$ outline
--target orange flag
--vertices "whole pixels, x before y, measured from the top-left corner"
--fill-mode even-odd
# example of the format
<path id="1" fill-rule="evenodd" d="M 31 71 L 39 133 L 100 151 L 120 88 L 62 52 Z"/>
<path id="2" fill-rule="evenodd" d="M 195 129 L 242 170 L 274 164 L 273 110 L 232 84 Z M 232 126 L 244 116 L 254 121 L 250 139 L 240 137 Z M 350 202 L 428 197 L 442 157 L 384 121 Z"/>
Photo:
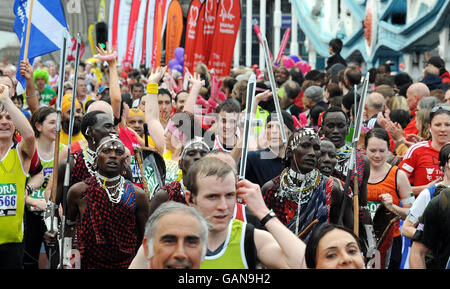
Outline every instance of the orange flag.
<path id="1" fill-rule="evenodd" d="M 163 16 L 162 2 L 161 0 L 157 0 L 156 4 L 155 15 L 154 39 L 153 40 L 154 45 L 153 49 L 152 58 L 152 67 L 157 67 L 161 65 L 161 54 L 162 34 L 161 36 L 162 25 L 164 14 Z"/>
<path id="2" fill-rule="evenodd" d="M 183 29 L 183 20 L 182 9 L 180 4 L 177 0 L 173 0 L 169 6 L 168 14 L 167 18 L 166 39 L 166 55 L 165 59 L 166 66 L 169 62 L 169 60 L 175 58 L 174 53 L 175 49 L 179 46 L 181 41 Z"/>

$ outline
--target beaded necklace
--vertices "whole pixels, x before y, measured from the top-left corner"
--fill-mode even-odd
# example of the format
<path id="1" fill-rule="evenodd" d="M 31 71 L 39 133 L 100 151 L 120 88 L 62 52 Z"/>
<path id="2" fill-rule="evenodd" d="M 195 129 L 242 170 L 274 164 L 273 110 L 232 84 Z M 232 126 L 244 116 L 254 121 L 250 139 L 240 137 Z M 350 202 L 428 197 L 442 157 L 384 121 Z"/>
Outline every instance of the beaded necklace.
<path id="1" fill-rule="evenodd" d="M 290 168 L 286 168 L 280 176 L 280 187 L 274 195 L 281 198 L 285 198 L 294 202 L 298 204 L 298 205 L 307 203 L 309 200 L 315 187 L 318 185 L 320 178 L 320 172 L 316 169 L 304 175 L 300 173 L 295 172 Z M 301 181 L 301 186 L 299 187 L 297 186 L 295 181 Z"/>
<path id="2" fill-rule="evenodd" d="M 108 196 L 110 201 L 114 203 L 119 203 L 121 199 L 124 192 L 124 188 L 125 180 L 123 176 L 119 175 L 115 177 L 111 178 L 108 178 L 101 175 L 97 172 L 96 171 L 95 175 L 97 182 L 106 192 Z M 110 186 L 106 186 L 106 183 L 107 179 L 110 183 L 111 182 L 119 180 L 115 185 Z M 118 190 L 119 193 L 115 198 L 114 195 Z"/>
<path id="3" fill-rule="evenodd" d="M 94 160 L 96 156 L 96 153 L 88 147 L 82 150 L 82 152 L 84 161 L 89 173 L 92 175 L 95 175 L 95 173 L 93 170 L 94 164 Z"/>

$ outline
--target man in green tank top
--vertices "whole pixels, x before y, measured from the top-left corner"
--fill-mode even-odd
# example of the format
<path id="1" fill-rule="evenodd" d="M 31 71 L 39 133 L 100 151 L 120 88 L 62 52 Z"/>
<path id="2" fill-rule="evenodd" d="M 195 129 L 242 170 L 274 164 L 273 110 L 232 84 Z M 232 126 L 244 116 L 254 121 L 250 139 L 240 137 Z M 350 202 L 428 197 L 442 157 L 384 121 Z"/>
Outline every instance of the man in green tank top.
<path id="1" fill-rule="evenodd" d="M 25 194 L 25 188 L 26 180 L 35 148 L 35 138 L 33 129 L 23 113 L 15 106 L 9 95 L 9 87 L 0 83 L 0 269 L 16 269 L 23 268 L 23 239 L 22 224 L 24 212 Z M 16 128 L 22 137 L 22 140 L 18 143 L 13 140 Z M 11 87 L 15 86 L 11 83 Z"/>
<path id="2" fill-rule="evenodd" d="M 260 187 L 246 180 L 242 180 L 236 183 L 236 177 L 231 167 L 219 159 L 213 158 L 203 158 L 194 163 L 188 173 L 186 185 L 187 189 L 185 195 L 187 203 L 194 208 L 209 222 L 210 226 L 208 237 L 207 254 L 200 268 L 209 269 L 213 268 L 224 269 L 241 269 L 254 268 L 258 261 L 268 268 L 306 268 L 304 261 L 305 244 L 277 219 L 272 211 L 268 209 L 262 197 Z M 260 221 L 267 231 L 254 228 L 249 224 L 232 218 L 237 199 L 242 199 L 248 208 Z"/>

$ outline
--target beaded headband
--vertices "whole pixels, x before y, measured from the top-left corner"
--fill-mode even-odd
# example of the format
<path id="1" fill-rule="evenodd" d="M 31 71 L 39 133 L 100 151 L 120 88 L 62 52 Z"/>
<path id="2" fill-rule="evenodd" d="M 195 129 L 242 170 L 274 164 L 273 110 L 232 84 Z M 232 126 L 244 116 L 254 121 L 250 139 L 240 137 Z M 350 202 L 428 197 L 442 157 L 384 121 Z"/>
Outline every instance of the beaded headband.
<path id="1" fill-rule="evenodd" d="M 303 137 L 308 136 L 318 138 L 318 134 L 316 132 L 313 128 L 303 128 L 297 132 L 291 143 L 291 147 L 294 151 L 297 148 L 300 141 Z"/>
<path id="2" fill-rule="evenodd" d="M 101 142 L 100 143 L 97 147 L 96 153 L 98 157 L 98 155 L 101 149 L 101 147 L 108 143 L 113 142 L 118 142 L 123 145 L 123 143 L 120 139 L 117 134 L 109 134 L 108 136 L 104 137 Z M 103 140 L 103 139 L 107 139 L 105 140 Z"/>

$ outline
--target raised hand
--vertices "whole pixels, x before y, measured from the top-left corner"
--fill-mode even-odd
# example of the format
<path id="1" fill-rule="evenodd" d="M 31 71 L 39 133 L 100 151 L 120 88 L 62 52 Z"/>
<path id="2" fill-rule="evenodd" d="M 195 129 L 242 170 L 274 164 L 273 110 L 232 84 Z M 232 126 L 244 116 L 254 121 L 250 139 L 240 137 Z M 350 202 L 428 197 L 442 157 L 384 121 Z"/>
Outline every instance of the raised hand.
<path id="1" fill-rule="evenodd" d="M 159 83 L 159 82 L 165 74 L 166 70 L 167 70 L 167 66 L 162 67 L 152 68 L 150 75 L 148 78 L 148 82 L 151 83 Z"/>
<path id="2" fill-rule="evenodd" d="M 259 185 L 252 183 L 245 178 L 237 183 L 236 188 L 236 197 L 242 199 L 245 203 L 250 211 L 259 219 L 263 218 L 269 211 L 264 201 Z"/>
<path id="3" fill-rule="evenodd" d="M 205 85 L 205 81 L 201 79 L 201 75 L 195 72 L 194 71 L 194 76 L 192 77 L 193 76 L 189 74 L 189 78 L 188 79 L 190 83 L 192 83 L 193 86 L 201 87 Z"/>
<path id="4" fill-rule="evenodd" d="M 28 60 L 23 59 L 20 63 L 20 74 L 27 80 L 29 80 L 33 78 L 33 71 L 32 67 L 28 61 Z"/>
<path id="5" fill-rule="evenodd" d="M 96 47 L 96 49 L 98 53 L 94 57 L 98 58 L 101 62 L 107 61 L 108 63 L 112 63 L 116 62 L 117 56 L 117 52 L 115 51 L 110 50 L 108 46 L 108 43 L 106 43 L 106 50 L 102 48 L 99 44 Z"/>
<path id="6" fill-rule="evenodd" d="M 271 90 L 267 90 L 265 91 L 260 93 L 255 96 L 255 101 L 258 103 L 262 101 L 267 101 L 272 98 L 273 94 Z"/>
<path id="7" fill-rule="evenodd" d="M 2 102 L 9 98 L 9 87 L 5 85 L 1 84 L 0 85 L 0 102 Z"/>

